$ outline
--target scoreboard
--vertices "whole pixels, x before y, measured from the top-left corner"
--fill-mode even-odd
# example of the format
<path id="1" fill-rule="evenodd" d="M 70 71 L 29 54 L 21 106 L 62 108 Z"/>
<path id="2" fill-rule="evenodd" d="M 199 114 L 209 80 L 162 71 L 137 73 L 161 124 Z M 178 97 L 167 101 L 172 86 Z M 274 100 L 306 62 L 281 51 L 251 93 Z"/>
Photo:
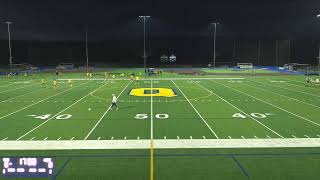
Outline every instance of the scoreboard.
<path id="1" fill-rule="evenodd" d="M 7 177 L 48 177 L 53 176 L 54 172 L 54 162 L 52 158 L 46 157 L 6 157 L 2 158 L 3 163 L 2 170 L 2 176 Z"/>

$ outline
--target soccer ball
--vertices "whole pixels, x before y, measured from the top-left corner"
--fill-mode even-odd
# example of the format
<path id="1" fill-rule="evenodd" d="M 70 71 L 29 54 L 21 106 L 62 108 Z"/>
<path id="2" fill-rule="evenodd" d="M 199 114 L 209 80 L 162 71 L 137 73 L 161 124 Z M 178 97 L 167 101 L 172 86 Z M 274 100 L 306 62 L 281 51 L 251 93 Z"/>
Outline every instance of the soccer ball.
<path id="1" fill-rule="evenodd" d="M 88 108 L 88 111 L 91 111 L 91 108 Z"/>

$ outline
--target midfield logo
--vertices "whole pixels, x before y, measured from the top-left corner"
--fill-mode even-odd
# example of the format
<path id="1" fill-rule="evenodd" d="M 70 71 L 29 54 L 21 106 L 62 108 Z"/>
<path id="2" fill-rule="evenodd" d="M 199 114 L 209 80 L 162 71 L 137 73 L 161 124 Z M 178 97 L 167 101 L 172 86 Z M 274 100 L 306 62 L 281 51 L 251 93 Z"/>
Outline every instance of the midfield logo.
<path id="1" fill-rule="evenodd" d="M 132 89 L 129 93 L 129 95 L 133 96 L 146 97 L 154 96 L 155 97 L 173 97 L 177 96 L 176 92 L 172 89 L 168 88 L 135 88 L 137 89 Z"/>

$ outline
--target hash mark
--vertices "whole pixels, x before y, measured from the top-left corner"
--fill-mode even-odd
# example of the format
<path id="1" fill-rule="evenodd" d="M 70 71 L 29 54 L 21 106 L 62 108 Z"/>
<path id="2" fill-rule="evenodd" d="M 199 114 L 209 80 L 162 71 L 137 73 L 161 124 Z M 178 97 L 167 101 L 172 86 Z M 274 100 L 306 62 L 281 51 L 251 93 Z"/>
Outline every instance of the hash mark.
<path id="1" fill-rule="evenodd" d="M 8 137 L 7 137 L 3 139 L 1 140 L 4 141 L 8 139 Z"/>
<path id="2" fill-rule="evenodd" d="M 31 140 L 35 139 L 35 137 L 33 137 L 29 140 Z"/>
<path id="3" fill-rule="evenodd" d="M 140 138 L 138 135 L 137 139 L 139 140 Z"/>
<path id="4" fill-rule="evenodd" d="M 60 137 L 56 140 L 60 140 L 62 138 Z"/>
<path id="5" fill-rule="evenodd" d="M 166 139 L 166 136 L 164 136 L 164 139 Z"/>
<path id="6" fill-rule="evenodd" d="M 100 140 L 102 138 L 100 137 L 99 136 L 97 140 Z"/>
<path id="7" fill-rule="evenodd" d="M 240 137 L 243 139 L 245 139 L 245 137 L 243 136 Z"/>
<path id="8" fill-rule="evenodd" d="M 126 138 L 128 137 L 124 137 L 124 140 L 128 139 Z"/>
<path id="9" fill-rule="evenodd" d="M 267 135 L 268 138 L 272 138 L 271 137 Z"/>
<path id="10" fill-rule="evenodd" d="M 255 136 L 253 137 L 257 138 L 259 137 Z"/>
<path id="11" fill-rule="evenodd" d="M 320 137 L 319 133 L 317 136 Z"/>
<path id="12" fill-rule="evenodd" d="M 229 136 L 228 135 L 229 139 L 233 139 L 231 138 L 233 137 Z"/>
<path id="13" fill-rule="evenodd" d="M 42 140 L 47 140 L 49 138 L 47 137 L 46 137 Z"/>
<path id="14" fill-rule="evenodd" d="M 115 139 L 113 138 L 115 137 L 111 137 L 111 140 Z"/>
<path id="15" fill-rule="evenodd" d="M 310 138 L 309 136 L 305 135 L 304 134 L 305 137 Z"/>
<path id="16" fill-rule="evenodd" d="M 177 138 L 178 139 L 180 139 L 178 135 Z"/>
<path id="17" fill-rule="evenodd" d="M 292 135 L 293 138 L 298 138 L 294 135 Z"/>
<path id="18" fill-rule="evenodd" d="M 69 140 L 72 140 L 76 137 L 73 137 Z"/>
<path id="19" fill-rule="evenodd" d="M 191 139 L 193 139 L 191 135 L 190 138 Z"/>
<path id="20" fill-rule="evenodd" d="M 206 139 L 205 135 L 204 137 L 203 135 L 203 139 Z"/>

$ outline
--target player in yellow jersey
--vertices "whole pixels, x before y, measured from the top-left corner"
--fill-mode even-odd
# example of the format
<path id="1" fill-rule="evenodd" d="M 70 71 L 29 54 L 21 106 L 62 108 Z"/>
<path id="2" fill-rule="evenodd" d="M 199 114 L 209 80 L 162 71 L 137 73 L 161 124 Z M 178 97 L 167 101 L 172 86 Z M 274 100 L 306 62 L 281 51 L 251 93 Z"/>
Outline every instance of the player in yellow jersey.
<path id="1" fill-rule="evenodd" d="M 41 83 L 42 87 L 45 87 L 45 80 L 43 79 L 42 78 Z"/>
<path id="2" fill-rule="evenodd" d="M 56 89 L 57 83 L 57 82 L 54 78 L 53 83 L 53 88 Z"/>
<path id="3" fill-rule="evenodd" d="M 115 75 L 113 73 L 112 78 L 115 79 Z"/>
<path id="4" fill-rule="evenodd" d="M 68 83 L 70 87 L 74 86 L 72 84 L 72 80 L 70 79 L 69 78 Z"/>

